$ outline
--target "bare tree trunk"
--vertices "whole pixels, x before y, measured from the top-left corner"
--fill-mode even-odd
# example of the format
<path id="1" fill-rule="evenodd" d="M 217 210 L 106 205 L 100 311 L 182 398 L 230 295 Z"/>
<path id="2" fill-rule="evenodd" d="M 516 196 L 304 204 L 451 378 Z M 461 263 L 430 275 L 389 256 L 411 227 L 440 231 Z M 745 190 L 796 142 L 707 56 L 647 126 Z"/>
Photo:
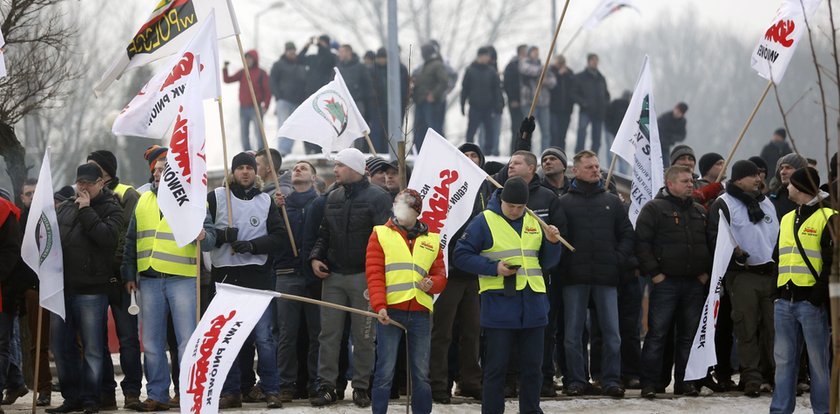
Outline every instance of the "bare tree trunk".
<path id="1" fill-rule="evenodd" d="M 13 195 L 15 204 L 21 205 L 20 195 L 23 184 L 27 176 L 27 168 L 25 165 L 25 150 L 18 140 L 12 127 L 4 122 L 0 122 L 0 154 L 4 159 L 7 167 L 7 171 L 12 183 L 12 187 L 11 191 Z"/>

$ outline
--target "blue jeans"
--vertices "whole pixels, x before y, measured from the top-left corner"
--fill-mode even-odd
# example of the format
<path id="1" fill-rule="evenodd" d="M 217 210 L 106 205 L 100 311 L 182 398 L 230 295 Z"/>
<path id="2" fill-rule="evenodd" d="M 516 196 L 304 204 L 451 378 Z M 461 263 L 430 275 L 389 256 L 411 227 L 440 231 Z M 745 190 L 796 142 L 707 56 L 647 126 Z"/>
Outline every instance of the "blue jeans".
<path id="1" fill-rule="evenodd" d="M 410 365 L 412 392 L 411 404 L 412 412 L 416 414 L 426 414 L 432 411 L 432 399 L 429 375 L 431 338 L 431 332 L 430 313 L 423 311 L 406 311 L 395 309 L 388 309 L 388 314 L 391 319 L 407 327 L 408 358 Z M 392 385 L 397 359 L 397 353 L 403 334 L 403 330 L 392 325 L 384 325 L 377 322 L 376 347 L 376 359 L 372 392 L 372 412 L 376 414 L 386 413 Z"/>
<path id="2" fill-rule="evenodd" d="M 276 304 L 276 312 L 277 360 L 279 368 L 279 384 L 282 389 L 294 390 L 298 375 L 298 334 L 300 330 L 301 315 L 305 317 L 309 348 L 307 352 L 308 390 L 313 391 L 318 389 L 317 379 L 318 357 L 319 347 L 318 336 L 320 329 L 320 310 L 317 305 L 307 304 L 296 301 L 281 299 L 274 299 Z M 276 291 L 283 293 L 307 297 L 311 297 L 306 285 L 307 281 L 303 274 L 294 274 L 290 275 L 278 275 L 276 281 Z"/>
<path id="3" fill-rule="evenodd" d="M 565 152 L 566 150 L 566 136 L 567 134 L 571 116 L 571 111 L 567 112 L 551 112 L 551 137 L 552 135 L 551 145 L 558 147 Z"/>
<path id="4" fill-rule="evenodd" d="M 148 397 L 153 400 L 165 403 L 169 401 L 170 375 L 169 365 L 166 355 L 167 333 L 167 317 L 171 314 L 178 346 L 178 360 L 182 360 L 186 345 L 196 326 L 195 317 L 196 298 L 195 277 L 172 276 L 164 278 L 152 278 L 140 276 L 139 281 L 139 290 L 138 301 L 141 308 L 140 316 L 143 324 L 144 366 L 147 382 L 146 386 Z"/>
<path id="5" fill-rule="evenodd" d="M 803 347 L 803 342 L 808 355 L 811 381 L 810 402 L 814 413 L 829 413 L 830 367 L 830 354 L 829 350 L 830 330 L 826 308 L 816 307 L 806 300 L 794 302 L 778 298 L 774 305 L 774 324 L 775 328 L 774 357 L 776 365 L 775 374 L 775 386 L 769 413 L 793 413 L 795 406 L 797 378 Z"/>
<path id="6" fill-rule="evenodd" d="M 274 308 L 268 306 L 248 338 L 254 341 L 258 357 L 257 372 L 260 378 L 258 384 L 263 392 L 267 394 L 279 394 L 279 383 L 277 357 L 277 346 L 272 331 Z M 222 395 L 240 395 L 241 382 L 240 355 L 237 355 L 237 360 L 233 363 L 225 381 L 222 391 Z"/>
<path id="7" fill-rule="evenodd" d="M 541 368 L 543 357 L 543 343 L 545 327 L 538 327 L 525 329 L 506 329 L 484 328 L 485 344 L 485 355 L 483 361 L 483 367 L 482 414 L 496 414 L 503 413 L 505 406 L 504 391 L 505 379 L 511 357 L 510 349 L 517 349 L 516 357 L 519 370 L 519 412 L 524 414 L 543 413 L 539 407 L 540 397 L 540 388 L 543 382 Z"/>
<path id="8" fill-rule="evenodd" d="M 543 107 L 535 107 L 534 115 L 536 124 L 538 125 L 541 137 L 541 146 L 540 151 L 542 151 L 551 145 L 552 138 L 551 131 L 551 114 L 548 106 Z M 534 152 L 538 154 L 535 150 Z"/>
<path id="9" fill-rule="evenodd" d="M 139 396 L 142 385 L 142 375 L 141 358 L 138 323 L 138 316 L 128 314 L 127 309 L 130 303 L 130 295 L 121 285 L 115 288 L 120 291 L 112 293 L 121 295 L 120 300 L 109 300 L 119 344 L 120 365 L 125 377 L 120 383 L 122 391 L 125 396 Z M 107 330 L 103 338 L 105 350 L 103 361 L 103 397 L 111 397 L 115 395 L 116 384 L 113 364 L 108 346 L 108 336 Z"/>
<path id="10" fill-rule="evenodd" d="M 277 117 L 278 127 L 282 125 L 294 111 L 298 105 L 282 99 L 276 99 L 276 107 L 275 111 Z M 277 148 L 281 155 L 285 156 L 291 152 L 294 145 L 295 141 L 289 138 L 283 137 L 278 138 Z"/>
<path id="11" fill-rule="evenodd" d="M 414 145 L 419 153 L 428 128 L 431 128 L 443 136 L 444 136 L 443 126 L 446 107 L 445 101 L 440 102 L 421 102 L 416 104 L 415 109 Z"/>
<path id="12" fill-rule="evenodd" d="M 261 134 L 256 115 L 256 110 L 252 107 L 240 107 L 239 113 L 240 115 L 240 127 L 242 151 L 247 151 L 255 148 L 251 145 L 250 134 L 250 130 L 251 124 L 253 124 L 258 143 L 257 148 L 263 147 Z"/>
<path id="13" fill-rule="evenodd" d="M 107 328 L 107 311 L 108 299 L 106 294 L 97 295 L 66 295 L 65 300 L 66 320 L 62 321 L 59 316 L 51 313 L 51 340 L 62 396 L 67 404 L 93 408 L 99 408 L 104 348 L 102 338 Z M 81 339 L 82 355 L 78 348 L 77 337 Z"/>
<path id="14" fill-rule="evenodd" d="M 8 350 L 8 359 L 9 363 L 5 380 L 0 379 L 0 389 L 18 389 L 25 386 L 22 370 L 22 356 L 21 343 L 20 322 L 17 315 L 9 315 L 13 321 L 13 327 L 10 344 Z M 5 335 L 6 332 L 0 324 L 0 335 Z M 0 359 L 2 356 L 2 344 L 0 344 Z M 6 365 L 0 362 L 0 367 Z M 4 318 L 0 315 L 0 319 Z"/>
<path id="15" fill-rule="evenodd" d="M 567 370 L 570 377 L 569 385 L 585 386 L 587 382 L 585 354 L 585 347 L 581 339 L 586 324 L 587 310 L 591 298 L 597 313 L 597 320 L 602 334 L 601 383 L 605 388 L 619 385 L 621 361 L 618 319 L 617 287 L 609 286 L 580 285 L 571 285 L 563 287 L 564 320 L 565 328 L 564 340 Z"/>
<path id="16" fill-rule="evenodd" d="M 682 384 L 688 358 L 705 302 L 706 287 L 695 277 L 673 277 L 667 276 L 664 280 L 653 285 L 649 300 L 648 324 L 649 329 L 646 335 L 642 352 L 642 364 L 641 381 L 643 386 L 664 387 L 660 382 L 666 339 L 671 326 L 675 327 L 675 354 L 674 377 L 675 384 Z"/>
<path id="17" fill-rule="evenodd" d="M 587 127 L 591 124 L 592 128 L 591 141 L 591 146 L 588 148 L 597 154 L 600 148 L 603 122 L 603 120 L 591 117 L 586 111 L 579 111 L 579 117 L 577 135 L 577 140 L 575 150 L 575 154 L 586 148 L 585 146 Z"/>
<path id="18" fill-rule="evenodd" d="M 466 135 L 466 141 L 471 143 L 474 142 L 474 137 L 480 126 L 484 128 L 485 134 L 479 134 L 479 146 L 484 154 L 490 155 L 494 154 L 498 154 L 498 140 L 499 134 L 495 127 L 494 117 L 499 118 L 493 107 L 483 107 L 470 105 L 468 116 L 468 123 Z"/>

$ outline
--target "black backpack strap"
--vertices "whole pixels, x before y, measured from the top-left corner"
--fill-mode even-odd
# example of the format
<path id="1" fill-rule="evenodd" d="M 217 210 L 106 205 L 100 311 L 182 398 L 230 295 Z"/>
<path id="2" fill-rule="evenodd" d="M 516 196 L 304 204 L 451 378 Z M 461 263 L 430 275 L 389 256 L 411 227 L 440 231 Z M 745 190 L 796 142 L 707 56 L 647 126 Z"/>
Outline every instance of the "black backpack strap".
<path id="1" fill-rule="evenodd" d="M 820 279 L 819 278 L 819 273 L 816 271 L 808 257 L 803 247 L 798 234 L 795 227 L 795 220 L 794 223 L 794 238 L 800 255 L 806 264 L 808 268 L 816 280 Z"/>

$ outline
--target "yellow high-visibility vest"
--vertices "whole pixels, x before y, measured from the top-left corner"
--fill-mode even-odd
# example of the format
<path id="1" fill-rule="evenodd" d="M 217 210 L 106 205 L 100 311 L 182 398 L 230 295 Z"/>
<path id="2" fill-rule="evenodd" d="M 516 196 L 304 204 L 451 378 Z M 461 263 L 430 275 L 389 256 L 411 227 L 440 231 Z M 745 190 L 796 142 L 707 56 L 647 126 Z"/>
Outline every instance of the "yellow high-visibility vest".
<path id="1" fill-rule="evenodd" d="M 122 202 L 125 193 L 128 189 L 132 189 L 134 188 L 130 186 L 125 184 L 119 183 L 113 190 L 115 194 L 119 197 L 120 202 Z"/>
<path id="2" fill-rule="evenodd" d="M 536 293 L 546 293 L 546 288 L 538 257 L 543 237 L 540 225 L 531 215 L 527 214 L 523 217 L 523 224 L 521 237 L 505 219 L 498 214 L 489 210 L 483 212 L 493 239 L 493 245 L 488 249 L 482 251 L 481 256 L 494 260 L 503 261 L 510 264 L 522 266 L 517 270 L 516 279 L 516 290 L 523 290 L 527 284 Z M 478 275 L 479 285 L 479 293 L 489 290 L 504 290 L 504 277 L 500 275 Z"/>
<path id="3" fill-rule="evenodd" d="M 788 281 L 792 281 L 796 286 L 805 287 L 816 285 L 816 280 L 801 255 L 794 237 L 794 224 L 796 212 L 795 210 L 783 216 L 780 224 L 779 247 L 779 272 L 777 280 L 777 287 L 784 286 Z M 823 263 L 820 243 L 822 235 L 829 218 L 838 212 L 830 208 L 821 208 L 815 212 L 802 223 L 799 229 L 799 239 L 811 264 L 818 273 L 822 271 Z"/>
<path id="4" fill-rule="evenodd" d="M 433 308 L 433 302 L 432 295 L 419 288 L 419 282 L 428 275 L 428 272 L 438 255 L 440 247 L 440 235 L 436 233 L 427 233 L 416 238 L 414 242 L 414 250 L 410 251 L 405 241 L 399 232 L 385 225 L 380 225 L 373 227 L 383 251 L 385 259 L 386 299 L 388 305 L 402 303 L 414 299 L 431 312 Z"/>
<path id="5" fill-rule="evenodd" d="M 195 277 L 197 272 L 196 247 L 195 243 L 191 243 L 183 247 L 178 247 L 171 229 L 166 220 L 162 215 L 158 206 L 156 194 L 151 191 L 147 191 L 140 197 L 134 213 L 136 221 L 136 232 L 137 270 L 141 272 L 151 268 L 158 272 L 173 275 Z"/>

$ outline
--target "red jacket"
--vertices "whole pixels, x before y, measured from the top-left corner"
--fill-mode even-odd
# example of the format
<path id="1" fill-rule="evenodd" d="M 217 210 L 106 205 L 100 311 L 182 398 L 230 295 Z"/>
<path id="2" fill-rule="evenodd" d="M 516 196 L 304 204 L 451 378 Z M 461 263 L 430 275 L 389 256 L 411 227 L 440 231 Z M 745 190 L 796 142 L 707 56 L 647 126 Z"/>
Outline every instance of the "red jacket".
<path id="1" fill-rule="evenodd" d="M 259 63 L 258 54 L 254 49 L 245 53 L 254 60 L 254 66 L 249 69 L 252 82 L 254 86 L 254 90 L 258 103 L 263 111 L 268 109 L 271 99 L 271 93 L 269 85 L 269 76 L 263 69 L 259 68 Z M 239 95 L 240 107 L 253 108 L 253 103 L 243 69 L 230 76 L 228 72 L 227 68 L 223 68 L 223 79 L 225 83 L 240 82 Z"/>
<path id="2" fill-rule="evenodd" d="M 692 195 L 693 200 L 704 206 L 707 211 L 709 210 L 711 203 L 723 192 L 723 187 L 721 182 L 713 182 L 701 188 L 693 190 Z"/>
<path id="3" fill-rule="evenodd" d="M 402 303 L 387 305 L 386 293 L 385 260 L 383 249 L 379 242 L 376 231 L 372 231 L 369 240 L 366 253 L 366 274 L 370 301 L 373 311 L 377 313 L 382 309 L 387 308 L 411 311 L 429 311 L 414 299 Z M 428 273 L 434 285 L 427 293 L 431 294 L 437 294 L 442 292 L 447 282 L 442 253 L 440 250 Z M 413 252 L 414 240 L 408 242 L 405 231 L 394 225 L 390 218 L 385 225 L 399 232 L 408 245 L 409 250 Z"/>

